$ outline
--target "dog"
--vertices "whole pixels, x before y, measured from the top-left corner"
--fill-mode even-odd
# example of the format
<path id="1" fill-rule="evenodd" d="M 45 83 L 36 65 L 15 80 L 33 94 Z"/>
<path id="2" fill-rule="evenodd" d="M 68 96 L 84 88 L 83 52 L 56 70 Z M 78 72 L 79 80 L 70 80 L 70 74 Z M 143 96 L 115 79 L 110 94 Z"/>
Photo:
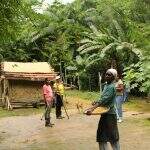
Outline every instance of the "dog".
<path id="1" fill-rule="evenodd" d="M 76 107 L 79 113 L 82 112 L 83 112 L 83 103 L 78 101 L 76 104 Z"/>

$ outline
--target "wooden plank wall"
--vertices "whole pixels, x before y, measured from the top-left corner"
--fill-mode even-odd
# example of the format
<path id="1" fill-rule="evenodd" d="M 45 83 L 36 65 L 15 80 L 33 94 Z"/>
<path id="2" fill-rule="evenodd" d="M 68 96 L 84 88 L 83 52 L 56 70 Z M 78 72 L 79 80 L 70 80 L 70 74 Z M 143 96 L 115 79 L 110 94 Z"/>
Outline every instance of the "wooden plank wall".
<path id="1" fill-rule="evenodd" d="M 9 80 L 9 97 L 10 101 L 28 102 L 29 102 L 41 100 L 43 99 L 42 90 L 43 83 L 41 82 L 33 81 L 29 81 L 15 80 L 17 81 L 13 80 Z"/>

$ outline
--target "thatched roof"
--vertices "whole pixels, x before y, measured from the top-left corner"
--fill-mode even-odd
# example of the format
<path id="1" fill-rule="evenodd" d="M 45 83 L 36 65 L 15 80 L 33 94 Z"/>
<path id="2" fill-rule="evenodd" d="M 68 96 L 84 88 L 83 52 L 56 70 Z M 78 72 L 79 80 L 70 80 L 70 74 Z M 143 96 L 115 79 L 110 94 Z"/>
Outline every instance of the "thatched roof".
<path id="1" fill-rule="evenodd" d="M 35 63 L 29 62 L 24 63 L 22 62 L 3 62 L 4 67 L 4 71 L 7 72 L 20 72 L 35 73 L 49 73 L 54 71 L 50 65 L 46 62 L 33 62 Z"/>
<path id="2" fill-rule="evenodd" d="M 2 62 L 1 65 L 1 77 L 4 77 L 8 79 L 16 79 L 33 80 L 44 80 L 46 78 L 54 79 L 56 75 L 56 71 L 55 73 L 54 70 L 47 62 L 24 62 L 26 63 L 20 62 Z"/>

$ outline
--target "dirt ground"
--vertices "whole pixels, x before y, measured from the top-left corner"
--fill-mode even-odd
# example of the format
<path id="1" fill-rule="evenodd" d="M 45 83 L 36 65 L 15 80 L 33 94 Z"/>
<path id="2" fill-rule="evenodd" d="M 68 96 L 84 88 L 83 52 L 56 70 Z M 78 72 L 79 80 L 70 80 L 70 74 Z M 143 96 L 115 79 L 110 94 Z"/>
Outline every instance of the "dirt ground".
<path id="1" fill-rule="evenodd" d="M 55 125 L 53 128 L 48 128 L 44 127 L 44 121 L 40 120 L 42 114 L 39 115 L 25 116 L 9 117 L 0 119 L 0 150 L 98 150 L 98 146 L 95 140 L 97 125 L 99 120 L 99 116 L 86 116 L 80 113 L 75 109 L 70 109 L 69 111 L 70 119 L 65 118 L 62 120 L 56 120 L 54 114 L 52 114 L 52 120 Z M 146 113 L 142 114 L 143 113 L 131 112 L 124 112 L 124 121 L 117 126 L 119 126 L 120 138 L 121 150 L 146 150 L 150 149 L 150 126 L 144 125 L 138 121 L 141 119 L 146 119 L 150 118 L 150 114 Z"/>

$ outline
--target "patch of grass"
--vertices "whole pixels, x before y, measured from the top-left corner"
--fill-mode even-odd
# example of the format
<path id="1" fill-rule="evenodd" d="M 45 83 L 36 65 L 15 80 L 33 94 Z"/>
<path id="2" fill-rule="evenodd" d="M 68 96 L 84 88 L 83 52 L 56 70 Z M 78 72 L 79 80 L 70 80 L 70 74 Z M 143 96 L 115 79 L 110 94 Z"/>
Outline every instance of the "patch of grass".
<path id="1" fill-rule="evenodd" d="M 134 118 L 130 119 L 127 119 L 126 121 L 131 123 L 134 124 L 135 124 L 142 127 L 148 127 L 150 130 L 150 118 Z"/>
<path id="2" fill-rule="evenodd" d="M 72 90 L 68 90 L 64 93 L 69 97 L 77 97 L 84 100 L 93 101 L 98 100 L 100 96 L 99 92 L 90 92 L 84 91 Z"/>
<path id="3" fill-rule="evenodd" d="M 137 99 L 133 98 L 129 99 L 129 102 L 127 102 L 124 104 L 124 108 L 128 110 L 136 111 L 149 112 L 150 112 L 150 103 L 147 103 L 146 100 L 138 98 Z"/>
<path id="4" fill-rule="evenodd" d="M 135 97 L 131 97 L 130 99 L 129 97 L 129 102 L 125 102 L 123 105 L 123 106 L 126 110 L 133 111 L 148 112 L 150 112 L 150 103 L 149 103 L 144 99 Z M 78 98 L 89 101 L 94 101 L 99 99 L 100 97 L 100 96 L 99 92 L 90 92 L 84 91 L 72 90 L 68 90 L 67 92 L 66 90 L 66 94 L 68 97 L 77 98 Z"/>
<path id="5" fill-rule="evenodd" d="M 148 119 L 144 119 L 143 122 L 143 123 L 145 126 L 149 126 L 150 128 L 150 118 L 146 118 Z"/>
<path id="6" fill-rule="evenodd" d="M 1 108 L 0 109 L 0 119 L 1 117 L 18 116 L 24 116 L 37 114 L 45 112 L 44 111 L 44 107 L 39 107 L 41 108 L 36 109 L 38 108 L 29 108 L 19 109 L 15 109 L 12 111 L 5 110 Z M 146 112 L 150 112 L 150 103 L 149 103 L 142 99 L 138 98 L 135 98 L 133 97 L 129 99 L 129 102 L 127 102 L 122 106 L 126 109 L 130 111 L 135 111 Z M 72 99 L 75 98 L 87 101 L 94 101 L 99 99 L 100 97 L 100 96 L 99 92 L 89 92 L 85 91 L 71 90 L 67 90 L 65 93 L 65 94 L 68 98 L 71 97 Z"/>

